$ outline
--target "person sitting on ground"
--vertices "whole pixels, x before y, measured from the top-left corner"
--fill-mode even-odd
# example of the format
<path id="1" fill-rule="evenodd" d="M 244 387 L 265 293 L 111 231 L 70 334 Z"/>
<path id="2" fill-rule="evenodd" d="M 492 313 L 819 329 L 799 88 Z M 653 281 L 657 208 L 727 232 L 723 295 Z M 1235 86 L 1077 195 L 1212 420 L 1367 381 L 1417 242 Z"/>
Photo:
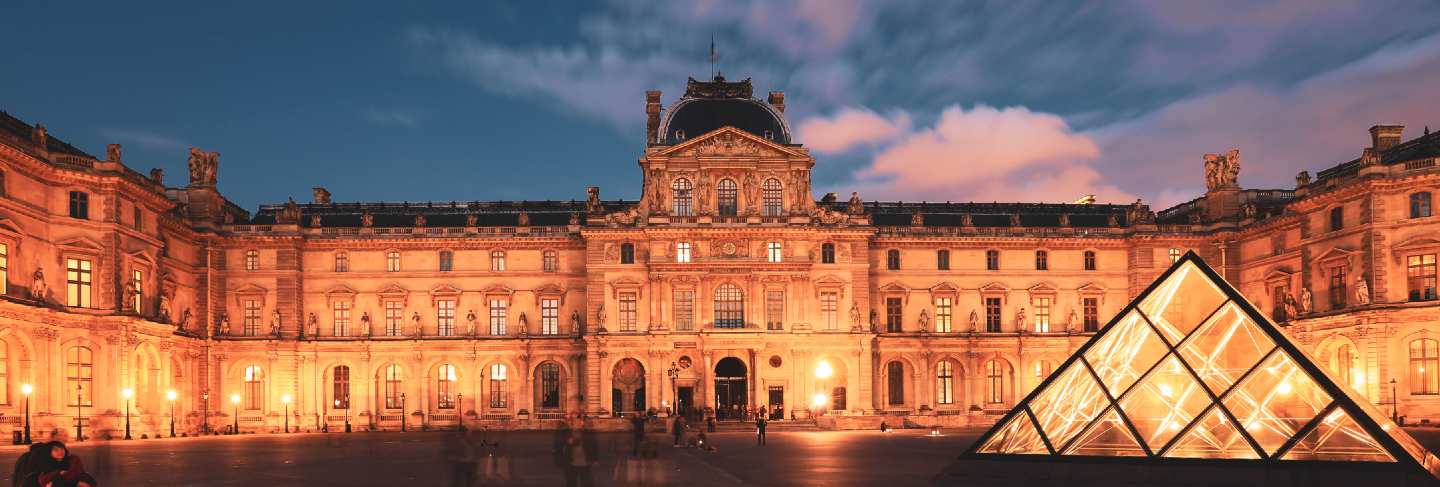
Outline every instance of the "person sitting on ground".
<path id="1" fill-rule="evenodd" d="M 53 461 L 54 469 L 46 471 L 37 476 L 38 484 L 43 487 L 96 487 L 98 483 L 95 478 L 85 471 L 83 463 L 79 457 L 70 453 L 64 443 L 56 440 L 49 443 L 51 447 L 49 459 Z"/>
<path id="2" fill-rule="evenodd" d="M 890 430 L 889 426 L 886 422 L 882 421 L 880 424 L 879 428 L 882 433 L 887 432 Z"/>
<path id="3" fill-rule="evenodd" d="M 37 476 L 53 463 L 49 458 L 49 453 L 51 446 L 46 442 L 30 444 L 28 451 L 24 453 L 17 459 L 12 476 L 12 487 L 20 487 L 27 479 L 39 485 L 32 476 Z"/>

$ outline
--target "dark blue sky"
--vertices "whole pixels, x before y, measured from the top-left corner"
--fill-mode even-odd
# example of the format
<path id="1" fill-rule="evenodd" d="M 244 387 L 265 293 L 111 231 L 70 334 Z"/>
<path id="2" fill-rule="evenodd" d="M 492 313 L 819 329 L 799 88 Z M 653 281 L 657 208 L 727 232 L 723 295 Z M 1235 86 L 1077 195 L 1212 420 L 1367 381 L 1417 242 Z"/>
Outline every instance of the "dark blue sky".
<path id="1" fill-rule="evenodd" d="M 220 151 L 220 190 L 246 208 L 292 196 L 305 201 L 312 186 L 326 185 L 339 201 L 582 198 L 586 185 L 601 185 L 606 198 L 636 197 L 643 135 L 643 89 L 662 88 L 667 106 L 682 91 L 685 75 L 704 76 L 709 38 L 714 34 L 729 78 L 754 76 L 758 91 L 787 90 L 791 125 L 817 155 L 817 190 L 859 190 L 870 198 L 1069 201 L 1086 192 L 1117 201 L 1140 196 L 1168 204 L 1198 195 L 1200 154 L 1240 147 L 1245 155 L 1244 185 L 1285 187 L 1297 169 L 1316 170 L 1357 156 L 1372 122 L 1409 123 L 1412 137 L 1435 115 L 1436 94 L 1420 88 L 1440 80 L 1440 15 L 1430 2 L 1225 2 L 1186 6 L 1124 1 L 1070 5 L 1041 2 L 909 2 L 881 0 L 644 2 L 628 0 L 564 3 L 494 1 L 410 6 L 395 2 L 168 2 L 69 4 L 23 0 L 0 8 L 0 38 L 8 48 L 0 75 L 0 107 L 98 156 L 111 141 L 124 144 L 126 164 L 140 171 L 162 166 L 171 185 L 184 182 L 186 147 Z"/>

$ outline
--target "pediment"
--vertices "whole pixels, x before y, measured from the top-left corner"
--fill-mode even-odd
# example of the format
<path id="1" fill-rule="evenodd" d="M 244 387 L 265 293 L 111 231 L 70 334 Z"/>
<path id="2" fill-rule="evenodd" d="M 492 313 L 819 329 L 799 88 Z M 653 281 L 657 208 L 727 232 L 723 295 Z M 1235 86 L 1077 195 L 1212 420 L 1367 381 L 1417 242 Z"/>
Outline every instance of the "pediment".
<path id="1" fill-rule="evenodd" d="M 979 290 L 982 293 L 1004 293 L 1009 292 L 1009 288 L 1003 284 L 998 282 L 991 282 L 980 287 Z"/>
<path id="2" fill-rule="evenodd" d="M 823 276 L 823 277 L 816 279 L 813 283 L 817 288 L 822 287 L 841 287 L 845 285 L 845 281 L 833 276 Z"/>
<path id="3" fill-rule="evenodd" d="M 1056 293 L 1058 289 L 1054 284 L 1047 282 L 1040 282 L 1026 289 L 1027 291 L 1033 294 L 1039 293 L 1046 294 L 1052 294 Z"/>
<path id="4" fill-rule="evenodd" d="M 18 224 L 14 220 L 0 215 L 0 235 L 4 235 L 18 240 L 24 233 L 20 228 Z"/>
<path id="5" fill-rule="evenodd" d="M 510 295 L 514 293 L 514 289 L 502 284 L 493 284 L 483 289 L 482 292 L 486 294 L 506 295 Z"/>
<path id="6" fill-rule="evenodd" d="M 347 296 L 352 297 L 358 294 L 358 292 L 352 288 L 344 285 L 338 285 L 327 289 L 324 293 L 326 296 L 339 297 Z"/>
<path id="7" fill-rule="evenodd" d="M 671 157 L 755 157 L 766 158 L 789 157 L 808 157 L 807 155 L 785 146 L 731 126 L 725 126 L 663 150 L 655 155 Z"/>
<path id="8" fill-rule="evenodd" d="M 534 293 L 541 295 L 562 295 L 566 292 L 564 288 L 558 285 L 552 283 L 543 285 L 536 289 Z"/>
<path id="9" fill-rule="evenodd" d="M 453 295 L 462 294 L 462 290 L 448 284 L 440 284 L 430 289 L 429 294 L 434 295 Z"/>
<path id="10" fill-rule="evenodd" d="M 268 290 L 253 283 L 249 283 L 234 290 L 234 294 L 264 294 L 268 292 Z"/>
<path id="11" fill-rule="evenodd" d="M 1292 277 L 1294 273 L 1284 268 L 1276 268 L 1266 273 L 1263 278 L 1267 283 L 1270 282 L 1284 280 L 1288 280 Z"/>
<path id="12" fill-rule="evenodd" d="M 897 281 L 893 281 L 879 287 L 879 292 L 884 293 L 905 293 L 909 291 L 909 288 Z"/>
<path id="13" fill-rule="evenodd" d="M 99 242 L 83 237 L 75 237 L 59 241 L 55 245 L 66 250 L 84 252 L 94 253 L 102 251 L 104 247 Z"/>
<path id="14" fill-rule="evenodd" d="M 959 287 L 952 283 L 947 281 L 943 281 L 929 288 L 930 293 L 957 293 L 961 290 Z"/>
<path id="15" fill-rule="evenodd" d="M 399 297 L 408 296 L 409 290 L 402 287 L 397 284 L 392 283 L 384 286 L 377 291 L 376 294 L 387 297 Z"/>
<path id="16" fill-rule="evenodd" d="M 1314 261 L 1321 262 L 1340 259 L 1348 259 L 1357 252 L 1339 247 L 1335 247 L 1328 250 L 1315 258 Z"/>
<path id="17" fill-rule="evenodd" d="M 1440 239 L 1428 236 L 1416 236 L 1394 245 L 1391 249 L 1398 250 L 1410 250 L 1431 248 L 1436 247 L 1440 247 Z"/>
<path id="18" fill-rule="evenodd" d="M 616 288 L 636 288 L 641 286 L 645 283 L 632 278 L 627 277 L 619 279 L 610 282 L 610 286 Z"/>
<path id="19" fill-rule="evenodd" d="M 151 252 L 145 249 L 138 249 L 134 251 L 127 251 L 126 254 L 133 260 L 140 263 L 148 265 L 152 265 L 155 263 L 155 259 Z"/>
<path id="20" fill-rule="evenodd" d="M 1091 282 L 1083 285 L 1076 289 L 1079 294 L 1102 294 L 1107 291 L 1105 288 L 1095 283 Z"/>

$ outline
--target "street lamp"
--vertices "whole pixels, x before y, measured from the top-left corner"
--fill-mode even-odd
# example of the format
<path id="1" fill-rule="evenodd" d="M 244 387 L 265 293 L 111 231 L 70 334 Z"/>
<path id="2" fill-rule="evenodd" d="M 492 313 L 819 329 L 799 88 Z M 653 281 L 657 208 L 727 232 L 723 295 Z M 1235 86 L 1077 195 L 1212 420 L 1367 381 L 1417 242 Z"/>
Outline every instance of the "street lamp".
<path id="1" fill-rule="evenodd" d="M 177 398 L 177 392 L 173 390 L 169 390 L 166 395 L 167 399 L 170 403 L 171 414 L 170 415 L 170 437 L 176 437 L 175 414 L 175 402 Z"/>
<path id="2" fill-rule="evenodd" d="M 457 404 L 459 415 L 459 419 L 457 422 L 457 431 L 463 431 L 464 429 L 465 410 L 464 408 L 463 393 L 457 395 Z"/>
<path id="3" fill-rule="evenodd" d="M 27 383 L 22 385 L 21 390 L 22 393 L 25 397 L 25 419 L 23 439 L 26 444 L 31 443 L 30 407 L 30 397 L 33 391 L 33 386 Z"/>
<path id="4" fill-rule="evenodd" d="M 282 396 L 281 400 L 284 405 L 284 433 L 289 433 L 288 426 L 289 413 L 288 412 L 288 407 L 291 401 L 291 396 L 287 394 Z"/>
<path id="5" fill-rule="evenodd" d="M 130 419 L 131 401 L 134 395 L 133 389 L 127 388 L 122 390 L 122 395 L 125 399 L 126 403 L 126 411 L 125 435 L 124 440 L 132 440 L 131 432 Z"/>
<path id="6" fill-rule="evenodd" d="M 76 427 L 76 441 L 84 441 L 83 430 L 83 385 L 77 381 L 77 388 L 76 386 L 77 395 L 76 408 L 77 406 Z"/>
<path id="7" fill-rule="evenodd" d="M 348 396 L 344 404 L 345 414 L 345 432 L 347 433 L 351 432 L 351 428 L 349 412 L 350 410 Z M 338 398 L 334 402 L 337 409 L 341 407 L 341 402 Z"/>
<path id="8" fill-rule="evenodd" d="M 401 411 L 402 427 L 401 431 L 404 432 L 406 431 L 407 414 L 406 413 L 406 394 L 403 392 L 400 393 L 401 405 Z"/>
<path id="9" fill-rule="evenodd" d="M 672 361 L 671 365 L 667 370 L 667 374 L 672 383 L 672 398 L 674 401 L 674 413 L 678 414 L 680 411 L 680 404 L 678 398 L 678 386 L 677 381 L 680 370 L 675 362 Z"/>
<path id="10" fill-rule="evenodd" d="M 1392 378 L 1389 382 L 1392 388 L 1392 421 L 1399 425 L 1398 414 L 1398 406 L 1397 383 L 1396 379 Z"/>
<path id="11" fill-rule="evenodd" d="M 202 433 L 209 434 L 208 419 L 208 401 L 209 395 L 208 390 L 202 390 Z"/>
<path id="12" fill-rule="evenodd" d="M 230 398 L 234 407 L 234 413 L 232 429 L 232 434 L 238 434 L 238 407 L 242 397 L 238 394 L 232 394 Z"/>

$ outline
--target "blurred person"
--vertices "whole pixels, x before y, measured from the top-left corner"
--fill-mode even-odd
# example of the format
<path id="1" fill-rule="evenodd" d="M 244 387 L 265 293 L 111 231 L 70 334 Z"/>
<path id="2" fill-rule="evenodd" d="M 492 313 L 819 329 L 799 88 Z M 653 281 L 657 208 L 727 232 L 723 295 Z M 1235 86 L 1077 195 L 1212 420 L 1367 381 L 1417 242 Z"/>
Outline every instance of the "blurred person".
<path id="1" fill-rule="evenodd" d="M 761 414 L 756 415 L 755 419 L 757 439 L 757 445 L 762 446 L 766 445 L 766 429 L 768 421 L 763 413 L 763 409 Z"/>
<path id="2" fill-rule="evenodd" d="M 646 418 L 641 414 L 637 412 L 631 419 L 632 427 L 632 456 L 639 457 L 641 444 L 644 440 L 645 436 Z"/>
<path id="3" fill-rule="evenodd" d="M 465 430 L 462 429 L 448 435 L 444 446 L 446 460 L 452 464 L 452 485 L 456 487 L 470 487 L 476 476 L 476 448 L 471 437 Z"/>
<path id="4" fill-rule="evenodd" d="M 556 465 L 563 469 L 568 487 L 593 487 L 594 483 L 592 468 L 599 463 L 598 442 L 595 435 L 584 418 L 578 413 L 572 416 L 572 420 L 562 424 L 556 433 L 553 452 Z"/>
<path id="5" fill-rule="evenodd" d="M 64 443 L 57 441 L 53 441 L 47 444 L 51 446 L 49 458 L 52 462 L 49 468 L 35 477 L 39 486 L 46 487 L 96 487 L 98 483 L 95 478 L 85 471 L 84 464 L 78 456 L 70 453 Z"/>
<path id="6" fill-rule="evenodd" d="M 686 422 L 685 417 L 682 415 L 676 417 L 672 425 L 673 445 L 675 447 L 681 446 L 686 426 Z"/>

